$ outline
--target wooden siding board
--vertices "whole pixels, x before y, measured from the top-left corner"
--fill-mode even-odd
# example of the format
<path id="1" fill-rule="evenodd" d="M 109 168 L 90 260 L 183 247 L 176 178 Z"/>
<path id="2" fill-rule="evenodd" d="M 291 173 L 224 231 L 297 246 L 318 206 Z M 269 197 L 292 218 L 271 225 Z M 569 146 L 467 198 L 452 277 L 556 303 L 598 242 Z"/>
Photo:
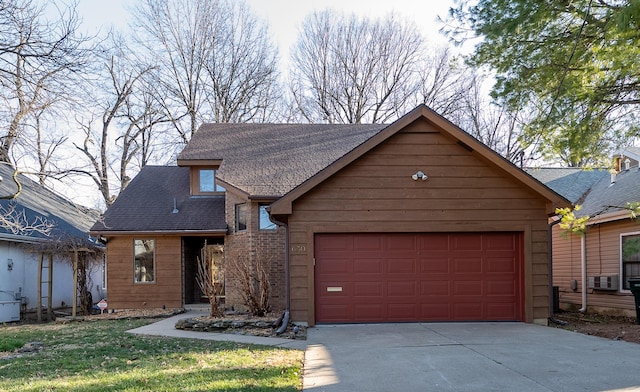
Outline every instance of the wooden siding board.
<path id="1" fill-rule="evenodd" d="M 181 242 L 180 237 L 155 237 L 156 243 L 156 283 L 133 283 L 133 239 L 143 237 L 129 236 L 109 238 L 107 250 L 107 294 L 110 308 L 119 309 L 133 308 L 176 307 L 182 307 L 181 249 Z M 152 238 L 148 235 L 143 238 Z"/>

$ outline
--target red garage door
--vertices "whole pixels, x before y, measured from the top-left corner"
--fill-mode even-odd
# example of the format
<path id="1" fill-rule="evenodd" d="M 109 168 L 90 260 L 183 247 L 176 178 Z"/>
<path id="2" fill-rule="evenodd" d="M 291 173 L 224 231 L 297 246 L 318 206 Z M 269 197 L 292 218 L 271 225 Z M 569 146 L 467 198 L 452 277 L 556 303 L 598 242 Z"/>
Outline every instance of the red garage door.
<path id="1" fill-rule="evenodd" d="M 315 238 L 315 288 L 316 322 L 335 323 L 431 321 L 472 321 L 523 320 L 522 235 L 517 233 L 430 233 L 426 234 L 318 234 Z"/>

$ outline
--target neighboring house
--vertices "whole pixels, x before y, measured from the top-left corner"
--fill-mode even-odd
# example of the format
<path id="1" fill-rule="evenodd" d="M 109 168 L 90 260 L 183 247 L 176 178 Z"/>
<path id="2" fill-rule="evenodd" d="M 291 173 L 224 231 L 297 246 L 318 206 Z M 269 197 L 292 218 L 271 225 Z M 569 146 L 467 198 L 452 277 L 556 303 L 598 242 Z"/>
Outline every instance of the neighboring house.
<path id="1" fill-rule="evenodd" d="M 529 169 L 530 173 L 577 205 L 582 205 L 581 209 L 574 214 L 578 217 L 589 216 L 587 230 L 584 236 L 566 233 L 557 225 L 553 225 L 553 283 L 559 290 L 560 308 L 635 316 L 634 298 L 629 290 L 628 277 L 640 277 L 640 220 L 632 218 L 627 203 L 640 202 L 640 148 L 634 147 L 614 155 L 615 167 L 612 173 L 605 169 L 593 170 L 571 169 Z"/>
<path id="2" fill-rule="evenodd" d="M 107 240 L 108 294 L 110 308 L 177 307 L 202 300 L 195 283 L 195 258 L 205 242 L 223 247 L 226 260 L 262 258 L 269 260 L 273 309 L 290 310 L 291 320 L 306 323 L 515 320 L 546 324 L 550 308 L 548 217 L 559 207 L 568 207 L 571 203 L 427 107 L 420 106 L 390 125 L 203 124 L 177 159 L 178 167 L 144 167 L 91 231 Z M 227 273 L 226 306 L 240 306 L 237 283 Z"/>
<path id="3" fill-rule="evenodd" d="M 24 176 L 20 174 L 17 179 L 23 188 L 16 198 L 0 200 L 0 210 L 3 216 L 0 225 L 0 322 L 13 321 L 20 318 L 20 311 L 30 311 L 37 310 L 38 298 L 38 285 L 41 285 L 41 297 L 42 306 L 46 306 L 50 303 L 53 308 L 71 306 L 74 298 L 73 252 L 74 246 L 83 258 L 89 247 L 94 248 L 90 257 L 98 259 L 88 277 L 93 298 L 100 298 L 103 287 L 101 247 L 97 247 L 89 241 L 88 229 L 98 216 L 97 212 L 77 205 Z M 4 197 L 15 194 L 18 188 L 13 179 L 14 169 L 6 164 L 0 164 L 0 194 Z M 44 266 L 42 279 L 38 279 L 40 270 L 39 260 L 42 256 Z M 51 270 L 53 278 L 49 284 L 49 270 Z M 49 287 L 53 295 L 48 299 Z M 53 268 L 47 268 L 51 259 Z"/>

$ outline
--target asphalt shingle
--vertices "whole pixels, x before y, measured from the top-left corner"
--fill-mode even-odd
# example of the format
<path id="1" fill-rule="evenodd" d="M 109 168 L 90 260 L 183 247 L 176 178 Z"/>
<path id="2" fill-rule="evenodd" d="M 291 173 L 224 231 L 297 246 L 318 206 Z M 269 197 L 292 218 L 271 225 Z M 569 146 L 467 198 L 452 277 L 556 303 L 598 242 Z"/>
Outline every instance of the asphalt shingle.
<path id="1" fill-rule="evenodd" d="M 76 204 L 25 176 L 19 173 L 18 179 L 23 189 L 15 199 L 6 199 L 0 200 L 4 215 L 11 208 L 18 214 L 24 217 L 24 222 L 32 224 L 40 220 L 52 225 L 52 230 L 48 235 L 37 231 L 16 233 L 0 224 L 0 234 L 6 234 L 19 235 L 34 238 L 51 238 L 70 237 L 88 239 L 88 229 L 99 216 L 98 212 Z M 11 166 L 0 164 L 0 194 L 4 196 L 13 194 L 17 191 L 17 186 L 12 178 L 14 170 Z"/>
<path id="2" fill-rule="evenodd" d="M 608 175 L 602 178 L 593 186 L 582 204 L 582 209 L 575 214 L 579 216 L 584 216 L 588 215 L 594 217 L 603 214 L 622 210 L 627 207 L 627 203 L 640 202 L 640 168 L 634 167 L 629 170 L 625 170 L 619 173 L 615 177 L 615 182 L 612 183 L 611 176 Z"/>
<path id="3" fill-rule="evenodd" d="M 524 168 L 526 172 L 574 204 L 579 202 L 586 194 L 593 185 L 601 179 L 609 176 L 607 169 L 592 169 L 570 168 Z"/>
<path id="4" fill-rule="evenodd" d="M 177 160 L 206 160 L 223 159 L 217 175 L 221 180 L 252 195 L 279 197 L 287 193 L 379 132 L 388 125 L 381 124 L 211 124 L 203 124 L 179 156 Z"/>
<path id="5" fill-rule="evenodd" d="M 190 196 L 189 168 L 172 166 L 145 166 L 107 210 L 101 220 L 97 221 L 90 230 L 94 232 L 150 232 L 154 231 L 171 232 L 186 232 L 191 231 L 206 232 L 225 231 L 227 227 L 225 217 L 225 196 Z M 174 199 L 178 212 L 174 214 Z"/>

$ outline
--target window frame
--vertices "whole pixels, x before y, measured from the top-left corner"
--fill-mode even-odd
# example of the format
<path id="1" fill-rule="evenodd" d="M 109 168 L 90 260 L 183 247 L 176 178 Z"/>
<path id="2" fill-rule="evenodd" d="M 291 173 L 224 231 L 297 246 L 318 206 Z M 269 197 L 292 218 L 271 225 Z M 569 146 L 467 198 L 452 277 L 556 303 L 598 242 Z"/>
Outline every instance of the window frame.
<path id="1" fill-rule="evenodd" d="M 269 214 L 267 210 L 270 204 L 258 204 L 258 229 L 261 231 L 272 232 L 277 230 L 277 225 L 269 219 Z M 267 225 L 263 228 L 263 217 L 266 218 Z M 264 215 L 263 213 L 264 210 Z"/>
<path id="2" fill-rule="evenodd" d="M 625 271 L 625 263 L 623 251 L 623 239 L 626 237 L 632 237 L 637 236 L 640 240 L 640 231 L 635 231 L 637 232 L 620 233 L 620 241 L 619 245 L 620 255 L 620 291 L 625 292 L 631 292 L 627 285 Z M 640 261 L 630 261 L 630 263 L 636 263 L 640 264 Z"/>
<path id="3" fill-rule="evenodd" d="M 248 203 L 240 203 L 235 205 L 235 232 L 243 232 L 247 231 L 248 227 L 248 216 L 249 212 Z M 240 216 L 244 216 L 244 222 L 240 222 Z M 241 224 L 243 224 L 244 228 L 241 228 Z M 241 210 L 244 210 L 241 215 Z"/>
<path id="4" fill-rule="evenodd" d="M 193 194 L 198 195 L 216 195 L 223 194 L 227 190 L 219 184 L 216 178 L 217 170 L 219 170 L 215 167 L 207 166 L 202 166 L 200 167 L 195 167 L 193 170 Z M 212 171 L 213 191 L 202 190 L 202 184 L 201 180 L 203 171 Z"/>
<path id="5" fill-rule="evenodd" d="M 155 238 L 133 238 L 133 283 L 137 285 L 138 284 L 155 284 L 157 276 L 156 275 L 156 242 Z M 153 246 L 152 253 L 152 280 L 138 280 L 140 275 L 141 276 L 139 271 L 137 271 L 138 259 L 139 258 L 136 249 L 138 241 L 151 241 Z"/>

